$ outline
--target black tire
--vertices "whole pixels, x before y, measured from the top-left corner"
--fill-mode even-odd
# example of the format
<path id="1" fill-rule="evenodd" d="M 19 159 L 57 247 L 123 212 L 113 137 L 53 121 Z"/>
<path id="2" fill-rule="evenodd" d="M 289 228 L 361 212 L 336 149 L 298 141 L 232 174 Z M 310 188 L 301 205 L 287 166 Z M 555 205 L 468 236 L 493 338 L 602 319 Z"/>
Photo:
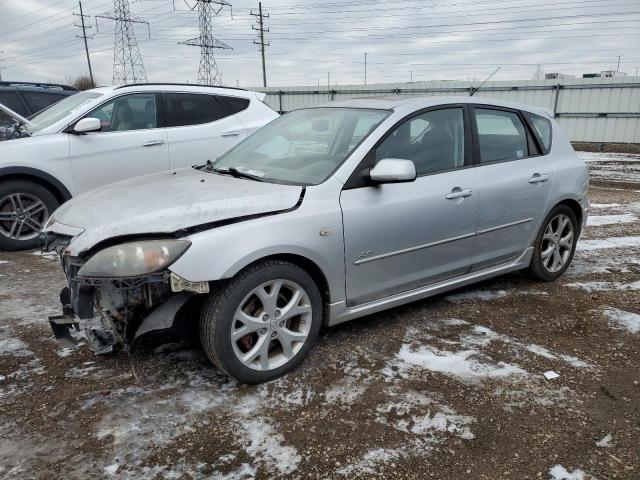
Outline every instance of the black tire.
<path id="1" fill-rule="evenodd" d="M 243 383 L 256 384 L 277 378 L 294 369 L 306 358 L 314 343 L 321 327 L 323 302 L 317 285 L 305 270 L 289 262 L 278 260 L 268 260 L 247 268 L 229 280 L 217 285 L 205 301 L 202 310 L 200 322 L 200 339 L 206 354 L 213 364 L 229 375 Z M 276 279 L 281 279 L 296 282 L 308 295 L 312 311 L 310 329 L 306 339 L 298 351 L 288 362 L 273 370 L 261 371 L 247 367 L 239 360 L 234 352 L 231 336 L 236 311 L 247 296 L 258 286 Z"/>
<path id="2" fill-rule="evenodd" d="M 534 242 L 534 252 L 529 266 L 526 272 L 532 277 L 541 281 L 548 282 L 554 281 L 560 277 L 568 268 L 574 256 L 579 233 L 579 226 L 575 214 L 571 208 L 565 205 L 558 205 L 552 209 L 543 222 Z M 573 241 L 569 256 L 562 268 L 554 272 L 548 270 L 544 265 L 542 256 L 543 242 L 543 236 L 550 222 L 555 219 L 559 215 L 565 215 L 569 218 L 573 231 Z"/>
<path id="3" fill-rule="evenodd" d="M 0 183 L 0 209 L 2 208 L 3 200 L 10 195 L 19 194 L 27 195 L 36 198 L 42 202 L 46 208 L 46 218 L 48 218 L 59 205 L 59 203 L 51 191 L 39 184 L 26 180 L 12 180 Z M 32 238 L 22 240 L 11 238 L 8 234 L 10 226 L 9 222 L 4 222 L 0 221 L 0 249 L 8 251 L 14 251 L 35 248 L 39 246 L 39 240 L 37 235 Z"/>

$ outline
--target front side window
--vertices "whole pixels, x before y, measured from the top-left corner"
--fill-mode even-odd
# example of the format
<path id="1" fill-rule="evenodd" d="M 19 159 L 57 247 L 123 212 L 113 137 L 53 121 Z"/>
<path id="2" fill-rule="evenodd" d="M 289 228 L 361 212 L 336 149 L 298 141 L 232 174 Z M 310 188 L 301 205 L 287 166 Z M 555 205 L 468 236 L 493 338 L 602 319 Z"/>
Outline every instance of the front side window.
<path id="1" fill-rule="evenodd" d="M 446 108 L 448 109 L 433 110 L 411 118 L 397 127 L 380 145 L 375 151 L 376 162 L 385 158 L 393 158 L 413 160 L 418 175 L 429 174 L 458 168 L 464 166 L 464 156 L 465 148 L 463 112 L 462 108 Z"/>
<path id="2" fill-rule="evenodd" d="M 31 110 L 37 113 L 43 110 L 49 106 L 61 100 L 67 96 L 60 93 L 45 92 L 31 91 L 22 91 L 23 96 L 31 108 Z"/>
<path id="3" fill-rule="evenodd" d="M 525 116 L 528 120 L 543 148 L 543 155 L 549 153 L 551 146 L 552 129 L 551 122 L 547 119 L 541 116 L 526 112 L 525 111 Z"/>
<path id="4" fill-rule="evenodd" d="M 513 112 L 488 109 L 476 108 L 474 110 L 478 133 L 480 149 L 480 159 L 481 163 L 519 159 L 528 156 L 528 146 L 525 128 L 519 116 Z"/>
<path id="5" fill-rule="evenodd" d="M 104 104 L 86 115 L 85 117 L 89 117 L 98 118 L 101 122 L 102 127 L 100 132 L 108 132 L 125 131 L 156 128 L 157 124 L 157 112 L 156 107 L 155 94 L 135 94 L 120 96 Z"/>
<path id="6" fill-rule="evenodd" d="M 338 166 L 344 161 L 360 142 L 370 134 L 391 112 L 386 110 L 339 108 L 311 108 L 294 111 L 282 116 L 255 132 L 218 159 L 213 165 L 214 172 L 223 173 L 236 170 L 256 177 L 265 181 L 304 185 L 314 185 L 325 181 Z"/>
<path id="7" fill-rule="evenodd" d="M 1 103 L 13 111 L 23 116 L 27 116 L 29 114 L 25 112 L 25 109 L 17 93 L 9 91 L 0 92 L 0 103 Z"/>
<path id="8" fill-rule="evenodd" d="M 220 97 L 214 95 L 204 94 L 174 93 L 164 93 L 165 110 L 167 117 L 167 126 L 172 127 L 203 124 L 215 121 L 228 116 L 241 110 L 242 106 L 236 102 L 235 107 L 235 111 L 232 111 L 230 104 Z"/>

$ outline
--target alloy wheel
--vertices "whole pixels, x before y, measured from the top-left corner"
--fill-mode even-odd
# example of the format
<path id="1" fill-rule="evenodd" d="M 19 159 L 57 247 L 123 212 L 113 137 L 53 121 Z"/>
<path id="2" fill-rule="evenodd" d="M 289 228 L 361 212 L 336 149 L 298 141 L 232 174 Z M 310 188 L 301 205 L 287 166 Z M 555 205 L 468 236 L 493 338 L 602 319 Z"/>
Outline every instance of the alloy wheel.
<path id="1" fill-rule="evenodd" d="M 567 263 L 570 259 L 573 247 L 574 237 L 574 231 L 572 222 L 566 214 L 558 214 L 551 219 L 548 223 L 542 238 L 541 255 L 544 268 L 551 273 L 559 272 Z"/>
<path id="2" fill-rule="evenodd" d="M 260 371 L 267 371 L 275 369 L 285 364 L 293 358 L 303 346 L 310 332 L 312 321 L 312 309 L 309 296 L 301 286 L 289 280 L 277 279 L 260 285 L 251 291 L 244 299 L 235 313 L 231 330 L 231 339 L 233 350 L 237 358 L 245 367 Z"/>
<path id="3" fill-rule="evenodd" d="M 0 234 L 8 238 L 15 240 L 29 240 L 37 237 L 47 221 L 49 217 L 49 212 L 43 201 L 33 195 L 25 193 L 12 193 L 0 199 Z"/>

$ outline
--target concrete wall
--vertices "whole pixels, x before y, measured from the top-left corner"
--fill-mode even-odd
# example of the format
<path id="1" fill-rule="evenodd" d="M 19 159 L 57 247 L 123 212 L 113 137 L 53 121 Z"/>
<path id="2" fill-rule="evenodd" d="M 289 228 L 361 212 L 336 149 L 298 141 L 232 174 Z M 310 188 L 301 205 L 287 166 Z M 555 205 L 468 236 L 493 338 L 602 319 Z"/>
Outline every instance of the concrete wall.
<path id="1" fill-rule="evenodd" d="M 568 79 L 531 81 L 489 81 L 475 95 L 518 102 L 547 108 L 555 112 L 556 117 L 571 140 L 581 142 L 593 142 L 640 143 L 640 77 Z M 271 87 L 254 89 L 267 93 L 266 102 L 274 109 L 282 112 L 313 105 L 323 104 L 329 101 L 363 97 L 416 94 L 444 96 L 459 95 L 469 95 L 471 89 L 479 86 L 479 82 L 447 81 L 432 81 L 428 82 L 332 86 L 330 90 L 326 87 Z"/>

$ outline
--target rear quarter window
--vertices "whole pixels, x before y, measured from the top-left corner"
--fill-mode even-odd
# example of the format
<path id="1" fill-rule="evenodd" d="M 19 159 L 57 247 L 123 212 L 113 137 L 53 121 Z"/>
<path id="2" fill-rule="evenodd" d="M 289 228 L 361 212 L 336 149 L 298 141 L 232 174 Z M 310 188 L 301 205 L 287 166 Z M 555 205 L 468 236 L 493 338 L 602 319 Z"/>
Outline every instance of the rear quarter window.
<path id="1" fill-rule="evenodd" d="M 531 126 L 542 148 L 544 155 L 548 154 L 551 148 L 552 142 L 552 125 L 550 120 L 538 115 L 526 112 L 523 112 L 527 120 Z"/>
<path id="2" fill-rule="evenodd" d="M 164 93 L 165 108 L 167 115 L 167 126 L 172 127 L 203 124 L 215 121 L 237 113 L 247 108 L 250 100 L 243 98 L 205 94 L 177 93 Z"/>

